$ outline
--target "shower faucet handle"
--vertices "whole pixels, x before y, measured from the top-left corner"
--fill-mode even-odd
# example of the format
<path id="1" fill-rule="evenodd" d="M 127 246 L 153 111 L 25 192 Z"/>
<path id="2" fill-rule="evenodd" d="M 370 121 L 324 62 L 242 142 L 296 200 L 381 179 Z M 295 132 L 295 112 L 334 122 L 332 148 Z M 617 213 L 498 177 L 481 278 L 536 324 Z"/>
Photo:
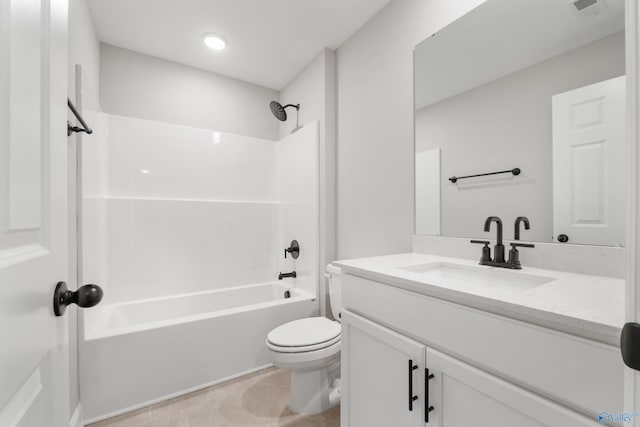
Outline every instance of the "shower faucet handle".
<path id="1" fill-rule="evenodd" d="M 291 254 L 291 255 L 293 259 L 297 259 L 299 257 L 300 249 L 299 242 L 298 244 L 297 240 L 292 240 L 289 247 L 284 249 L 284 257 L 286 260 L 287 256 L 287 253 Z"/>

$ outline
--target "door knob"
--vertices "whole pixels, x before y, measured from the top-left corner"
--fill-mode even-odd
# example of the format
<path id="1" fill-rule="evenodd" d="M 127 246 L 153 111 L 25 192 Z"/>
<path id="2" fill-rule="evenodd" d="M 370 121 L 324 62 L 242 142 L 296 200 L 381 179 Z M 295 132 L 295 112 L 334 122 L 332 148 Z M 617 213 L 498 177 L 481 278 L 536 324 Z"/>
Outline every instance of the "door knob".
<path id="1" fill-rule="evenodd" d="M 103 295 L 103 291 L 98 285 L 92 284 L 85 285 L 81 287 L 76 291 L 69 291 L 65 282 L 59 282 L 56 286 L 54 293 L 53 304 L 54 312 L 56 316 L 62 316 L 65 312 L 67 305 L 72 304 L 76 304 L 80 307 L 86 308 L 96 306 L 102 299 Z"/>
<path id="2" fill-rule="evenodd" d="M 626 323 L 622 330 L 620 341 L 620 346 L 623 362 L 629 367 L 635 370 L 640 370 L 640 324 L 636 323 Z"/>
<path id="3" fill-rule="evenodd" d="M 561 234 L 557 236 L 557 240 L 562 243 L 567 243 L 569 240 L 569 236 L 565 234 Z"/>

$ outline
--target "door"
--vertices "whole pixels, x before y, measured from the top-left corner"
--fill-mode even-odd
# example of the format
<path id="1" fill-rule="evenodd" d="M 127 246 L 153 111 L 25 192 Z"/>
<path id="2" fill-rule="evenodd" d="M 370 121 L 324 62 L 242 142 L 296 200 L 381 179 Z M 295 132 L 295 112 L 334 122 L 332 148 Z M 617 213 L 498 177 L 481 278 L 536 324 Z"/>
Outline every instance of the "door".
<path id="1" fill-rule="evenodd" d="M 65 351 L 68 338 L 66 319 L 55 317 L 52 309 L 53 293 L 56 282 L 64 280 L 67 272 L 66 235 L 67 152 L 66 139 L 67 0 L 2 0 L 0 4 L 0 298 L 0 426 L 55 427 L 69 424 L 68 356 Z"/>
<path id="2" fill-rule="evenodd" d="M 626 155 L 625 116 L 626 78 L 623 76 L 553 96 L 552 100 L 553 156 L 553 223 L 554 240 L 568 243 L 614 246 L 624 246 L 626 204 Z"/>
<path id="3" fill-rule="evenodd" d="M 375 323 L 347 311 L 342 311 L 342 372 L 348 374 L 341 382 L 342 390 L 341 427 L 357 427 L 422 426 L 424 422 L 424 388 L 425 346 Z"/>
<path id="4" fill-rule="evenodd" d="M 637 148 L 640 141 L 640 128 L 638 120 L 640 101 L 639 69 L 640 47 L 640 4 L 634 0 L 626 0 L 625 5 L 626 25 L 625 32 L 626 36 L 625 43 L 627 75 L 629 80 L 627 97 L 629 101 L 627 111 L 628 128 L 627 145 L 629 149 L 628 198 L 628 219 L 627 223 L 629 240 L 627 245 L 626 258 L 625 315 L 627 323 L 624 327 L 621 339 L 621 350 L 625 363 L 629 366 L 625 370 L 624 408 L 626 414 L 632 414 L 630 421 L 624 425 L 635 427 L 640 427 L 640 416 L 634 416 L 640 413 L 640 363 L 631 363 L 640 360 L 640 253 L 640 206 L 639 202 L 640 178 L 638 171 L 640 167 L 640 152 Z M 638 333 L 625 337 L 626 333 L 634 331 Z"/>
<path id="5" fill-rule="evenodd" d="M 544 426 L 581 427 L 602 425 L 594 419 L 572 411 L 496 377 L 432 349 L 428 347 L 427 354 L 429 373 L 434 376 L 429 382 L 429 403 L 434 408 L 430 415 L 428 426 L 439 427 L 540 427 Z"/>

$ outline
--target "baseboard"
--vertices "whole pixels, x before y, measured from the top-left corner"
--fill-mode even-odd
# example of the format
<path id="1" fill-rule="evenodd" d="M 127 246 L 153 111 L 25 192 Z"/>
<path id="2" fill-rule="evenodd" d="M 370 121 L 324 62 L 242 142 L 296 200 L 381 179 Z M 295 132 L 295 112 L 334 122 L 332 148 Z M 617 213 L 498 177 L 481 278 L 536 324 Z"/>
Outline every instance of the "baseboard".
<path id="1" fill-rule="evenodd" d="M 69 427 L 83 427 L 84 425 L 82 417 L 82 407 L 80 403 L 79 402 L 76 408 L 73 413 L 69 423 Z"/>
<path id="2" fill-rule="evenodd" d="M 154 399 L 116 411 L 90 419 L 85 421 L 86 425 L 114 417 L 146 407 L 155 404 L 178 397 L 222 383 L 247 375 L 272 367 L 273 367 L 273 364 L 268 364 L 245 371 L 210 382 L 206 383 L 174 393 Z M 82 423 L 78 426 L 82 427 Z"/>

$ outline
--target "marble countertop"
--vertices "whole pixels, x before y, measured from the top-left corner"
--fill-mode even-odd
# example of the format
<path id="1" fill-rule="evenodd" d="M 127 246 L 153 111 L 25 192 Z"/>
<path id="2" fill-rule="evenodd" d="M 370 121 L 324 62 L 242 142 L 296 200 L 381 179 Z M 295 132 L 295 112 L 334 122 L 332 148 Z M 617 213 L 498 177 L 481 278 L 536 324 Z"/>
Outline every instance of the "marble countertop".
<path id="1" fill-rule="evenodd" d="M 521 270 L 500 269 L 512 274 L 544 276 L 551 280 L 547 283 L 526 289 L 480 285 L 471 286 L 459 283 L 430 279 L 423 273 L 406 270 L 402 268 L 433 263 L 444 263 L 486 269 L 491 269 L 496 267 L 479 266 L 477 262 L 463 259 L 415 253 L 336 261 L 331 264 L 341 268 L 344 273 L 376 281 L 415 292 L 472 307 L 579 336 L 617 346 L 625 317 L 625 281 L 621 279 L 525 267 Z"/>

